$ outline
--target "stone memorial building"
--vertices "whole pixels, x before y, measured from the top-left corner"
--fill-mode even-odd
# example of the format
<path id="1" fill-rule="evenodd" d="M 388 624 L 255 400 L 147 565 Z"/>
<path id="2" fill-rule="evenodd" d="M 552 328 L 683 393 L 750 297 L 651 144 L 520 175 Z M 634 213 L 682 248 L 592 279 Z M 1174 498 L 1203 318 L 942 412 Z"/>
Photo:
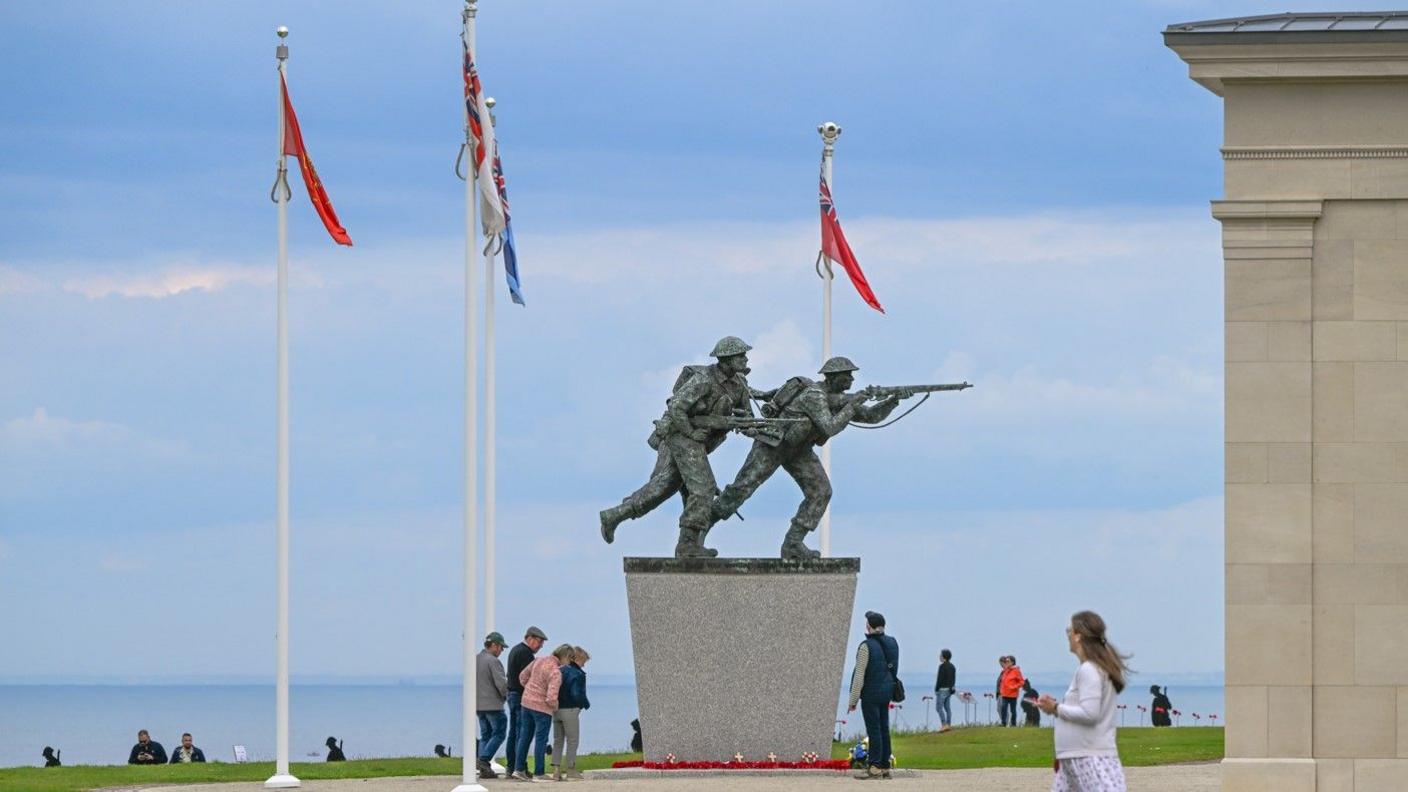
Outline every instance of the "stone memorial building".
<path id="1" fill-rule="evenodd" d="M 1288 14 L 1170 25 L 1164 41 L 1188 64 L 1190 77 L 1221 99 L 1224 112 L 1224 197 L 1212 202 L 1212 215 L 1221 223 L 1225 266 L 1226 738 L 1223 790 L 1269 792 L 1401 792 L 1408 789 L 1408 13 Z"/>

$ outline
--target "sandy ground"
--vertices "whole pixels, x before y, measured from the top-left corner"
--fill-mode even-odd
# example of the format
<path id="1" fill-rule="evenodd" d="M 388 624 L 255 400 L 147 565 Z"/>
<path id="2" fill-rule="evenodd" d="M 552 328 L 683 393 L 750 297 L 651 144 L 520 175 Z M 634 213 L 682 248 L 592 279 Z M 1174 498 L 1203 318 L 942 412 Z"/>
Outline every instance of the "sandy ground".
<path id="1" fill-rule="evenodd" d="M 865 788 L 931 790 L 942 792 L 1043 792 L 1050 788 L 1051 774 L 1048 770 L 993 768 L 976 770 L 922 772 L 921 777 L 877 782 L 858 782 L 846 776 L 819 775 L 798 777 L 716 776 L 697 778 L 645 778 L 621 780 L 593 780 L 571 783 L 571 789 L 580 787 L 589 792 L 696 792 L 727 790 L 734 792 L 806 792 L 817 789 L 849 789 L 865 783 Z M 1215 792 L 1220 789 L 1220 766 L 1213 763 L 1126 769 L 1129 792 Z M 305 781 L 300 789 L 310 792 L 451 792 L 457 780 L 449 777 L 412 777 L 357 780 Z M 149 787 L 123 787 L 121 792 L 264 792 L 261 782 Z M 487 780 L 482 783 L 487 790 L 520 788 L 523 782 Z"/>

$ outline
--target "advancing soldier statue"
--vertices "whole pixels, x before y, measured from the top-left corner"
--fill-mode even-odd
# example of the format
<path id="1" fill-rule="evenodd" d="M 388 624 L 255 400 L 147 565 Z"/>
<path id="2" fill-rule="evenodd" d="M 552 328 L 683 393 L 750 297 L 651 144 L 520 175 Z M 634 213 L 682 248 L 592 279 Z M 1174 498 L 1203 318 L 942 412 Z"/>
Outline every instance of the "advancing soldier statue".
<path id="1" fill-rule="evenodd" d="M 799 560 L 819 557 L 820 553 L 807 547 L 803 541 L 806 534 L 816 529 L 833 493 L 829 479 L 813 447 L 823 445 L 853 422 L 873 424 L 886 420 L 903 397 L 942 390 L 962 390 L 970 385 L 929 385 L 890 387 L 871 387 L 855 393 L 845 393 L 853 384 L 858 367 L 845 357 L 832 357 L 819 369 L 825 380 L 821 384 L 804 377 L 793 377 L 777 390 L 763 395 L 770 400 L 761 407 L 765 416 L 793 420 L 780 428 L 768 427 L 758 431 L 751 449 L 735 479 L 712 504 L 711 519 L 715 522 L 729 518 L 780 467 L 788 471 L 801 489 L 804 496 L 781 546 L 782 559 Z M 872 405 L 863 404 L 869 399 L 880 399 Z"/>
<path id="2" fill-rule="evenodd" d="M 601 535 L 607 543 L 613 542 L 616 529 L 622 521 L 643 516 L 682 490 L 685 501 L 675 553 L 676 557 L 716 557 L 717 551 L 702 546 L 704 538 L 711 525 L 711 504 L 719 492 L 707 455 L 721 444 L 731 429 L 751 432 L 774 423 L 756 418 L 751 407 L 749 386 L 746 381 L 748 343 L 730 335 L 718 341 L 711 354 L 718 361 L 711 365 L 686 366 L 677 380 L 662 419 L 658 419 L 647 443 L 659 453 L 649 481 L 619 504 L 600 512 Z"/>

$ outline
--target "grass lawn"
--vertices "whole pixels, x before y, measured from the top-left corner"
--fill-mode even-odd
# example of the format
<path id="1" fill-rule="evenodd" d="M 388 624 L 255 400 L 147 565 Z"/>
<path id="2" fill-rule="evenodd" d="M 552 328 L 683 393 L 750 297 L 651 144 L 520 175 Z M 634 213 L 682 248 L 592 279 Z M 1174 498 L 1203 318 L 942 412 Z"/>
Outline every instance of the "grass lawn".
<path id="1" fill-rule="evenodd" d="M 892 749 L 899 766 L 923 769 L 952 769 L 994 767 L 1047 767 L 1052 761 L 1052 730 L 1030 728 L 967 727 L 944 733 L 928 732 L 894 733 Z M 1118 744 L 1123 765 L 1138 766 L 1221 760 L 1224 754 L 1224 733 L 1222 727 L 1196 727 L 1162 728 L 1143 727 L 1118 729 Z M 844 758 L 850 746 L 838 744 L 833 749 L 833 757 Z"/>
<path id="2" fill-rule="evenodd" d="M 895 733 L 893 744 L 899 766 L 924 769 L 946 769 L 996 767 L 1046 767 L 1051 763 L 1052 733 L 1050 729 L 975 727 L 958 729 L 942 734 L 930 732 Z M 7 792 L 82 792 L 96 788 L 171 783 L 262 781 L 273 775 L 273 763 L 230 764 L 214 763 L 203 765 L 184 765 L 155 767 L 119 766 L 78 766 L 58 768 L 0 768 L 0 790 Z M 1220 760 L 1223 755 L 1223 729 L 1219 727 L 1154 728 L 1120 728 L 1119 743 L 1123 763 L 1132 766 Z M 324 763 L 292 764 L 293 774 L 303 780 L 428 775 L 458 776 L 462 766 L 459 759 L 407 758 Z M 579 757 L 579 769 L 608 768 L 614 761 L 638 759 L 638 754 L 592 754 Z M 836 744 L 832 756 L 844 757 L 850 745 Z"/>

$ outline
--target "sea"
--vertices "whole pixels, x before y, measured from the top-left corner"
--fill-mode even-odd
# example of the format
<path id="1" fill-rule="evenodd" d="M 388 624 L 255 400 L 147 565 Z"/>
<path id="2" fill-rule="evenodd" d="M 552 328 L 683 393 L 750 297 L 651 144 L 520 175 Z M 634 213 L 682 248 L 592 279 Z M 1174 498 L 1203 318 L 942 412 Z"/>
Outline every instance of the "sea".
<path id="1" fill-rule="evenodd" d="M 243 745 L 250 761 L 274 759 L 274 690 L 272 685 L 240 684 L 0 684 L 0 767 L 42 765 L 41 750 L 48 745 L 62 751 L 63 764 L 123 764 L 139 729 L 146 729 L 170 751 L 189 730 L 210 761 L 234 761 L 234 746 Z M 448 745 L 455 756 L 461 755 L 461 690 L 456 684 L 385 683 L 381 684 L 293 684 L 290 689 L 291 754 L 293 761 L 317 761 L 326 755 L 324 744 L 329 735 L 340 740 L 349 759 L 432 755 L 435 744 Z M 637 717 L 636 690 L 627 676 L 604 683 L 592 682 L 588 693 L 593 707 L 582 715 L 581 752 L 626 751 L 633 733 L 629 722 Z M 1180 727 L 1221 724 L 1223 711 L 1222 685 L 1169 685 L 1173 706 L 1182 712 Z M 909 699 L 893 711 L 895 727 L 913 730 L 938 728 L 932 700 L 933 675 L 903 675 Z M 966 707 L 956 698 L 952 703 L 955 725 L 994 723 L 997 706 L 981 694 L 992 691 L 995 679 L 960 679 L 959 689 L 972 691 L 975 703 Z M 1121 697 L 1124 725 L 1149 724 L 1136 705 L 1149 706 L 1148 685 L 1134 681 Z M 847 715 L 843 699 L 837 705 L 837 736 L 850 740 L 864 730 L 858 712 Z M 1069 676 L 1037 676 L 1032 681 L 1037 690 L 1060 697 L 1069 683 Z"/>

